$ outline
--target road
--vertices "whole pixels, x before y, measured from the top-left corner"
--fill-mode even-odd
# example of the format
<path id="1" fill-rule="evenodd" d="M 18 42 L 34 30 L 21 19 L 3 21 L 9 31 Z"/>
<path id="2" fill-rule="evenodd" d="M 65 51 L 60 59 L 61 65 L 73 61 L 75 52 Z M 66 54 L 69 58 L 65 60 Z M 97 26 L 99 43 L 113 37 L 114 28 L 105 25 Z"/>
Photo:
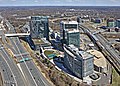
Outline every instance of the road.
<path id="1" fill-rule="evenodd" d="M 22 74 L 21 73 L 15 62 L 8 52 L 5 48 L 7 47 L 1 43 L 4 43 L 5 45 L 6 41 L 4 37 L 4 33 L 5 32 L 1 31 L 2 39 L 2 41 L 0 41 L 0 54 L 1 58 L 0 59 L 0 63 L 1 65 L 0 66 L 3 79 L 4 82 L 3 82 L 5 86 L 27 86 L 25 82 L 23 81 L 25 81 Z M 2 26 L 1 29 L 3 29 Z"/>
<path id="2" fill-rule="evenodd" d="M 9 81 L 9 84 L 5 86 L 13 86 L 12 84 L 14 84 L 14 86 L 48 86 L 52 86 L 42 74 L 33 61 L 34 60 L 25 61 L 21 63 L 19 63 L 16 65 L 15 61 L 13 59 L 7 52 L 4 48 L 1 48 L 0 53 L 1 51 L 2 59 L 1 57 L 2 64 L 1 62 L 2 66 L 1 64 L 2 67 L 1 67 L 3 71 L 2 73 L 4 77 L 3 79 L 7 81 L 8 83 Z M 4 42 L 5 47 L 9 48 L 12 52 L 15 56 L 16 54 L 16 58 L 19 62 L 20 59 L 27 58 L 31 58 L 29 54 L 26 50 L 22 45 L 18 37 L 10 37 L 7 39 L 11 42 L 8 44 L 4 36 L 2 37 L 2 41 Z M 4 19 L 1 17 L 6 24 L 9 30 L 7 33 L 9 34 L 10 33 L 16 33 L 15 28 L 10 24 L 8 20 Z M 28 53 L 27 55 L 23 55 L 23 53 Z M 2 34 L 4 35 L 4 33 Z M 3 63 L 4 61 L 4 65 Z M 17 66 L 18 65 L 20 66 Z"/>
<path id="3" fill-rule="evenodd" d="M 104 47 L 103 52 L 104 50 L 105 54 L 106 52 L 109 57 L 108 58 L 111 62 L 113 66 L 117 69 L 117 70 L 120 75 L 120 57 L 118 53 L 116 51 L 109 43 L 101 34 L 97 34 L 95 35 L 100 41 L 100 42 Z"/>
<path id="4" fill-rule="evenodd" d="M 68 17 L 63 17 L 65 18 L 57 18 L 49 20 L 50 22 L 55 23 L 55 21 L 61 20 L 68 19 Z M 79 16 L 71 16 L 73 17 L 69 17 L 69 19 L 77 18 Z"/>
<path id="5" fill-rule="evenodd" d="M 5 86 L 12 86 L 13 83 L 14 85 L 15 86 L 28 86 L 26 85 L 25 85 L 24 78 L 23 78 L 21 73 L 17 66 L 10 55 L 8 53 L 5 49 L 3 45 L 0 50 L 1 56 L 0 61 L 1 59 L 1 63 L 0 67 L 1 67 L 4 79 L 3 81 L 4 81 Z"/>
<path id="6" fill-rule="evenodd" d="M 112 65 L 116 70 L 118 73 L 119 75 L 120 73 L 120 57 L 118 53 L 116 51 L 106 39 L 100 34 L 92 34 L 92 32 L 86 27 L 82 25 L 80 26 L 87 35 L 91 38 L 94 43 L 98 45 L 98 46 L 102 51 L 103 54 L 108 56 L 105 58 L 111 63 L 109 64 L 113 64 Z"/>
<path id="7" fill-rule="evenodd" d="M 35 65 L 32 60 L 28 61 L 25 62 L 21 63 L 20 64 L 20 65 L 22 69 L 27 81 L 29 84 L 29 86 L 51 86 L 48 81 L 44 78 L 42 74 Z M 24 58 L 31 58 L 30 55 L 24 55 L 26 56 L 22 55 L 22 53 L 26 53 L 27 52 L 23 46 L 21 44 L 18 38 L 16 37 L 11 37 L 10 40 L 13 46 L 16 51 L 17 54 L 21 54 L 21 56 L 20 57 L 16 57 L 18 60 Z"/>
<path id="8" fill-rule="evenodd" d="M 3 81 L 3 85 L 6 86 L 12 86 L 13 83 L 15 86 L 16 86 L 14 78 L 10 76 L 13 76 L 13 74 L 11 70 L 10 69 L 9 65 L 6 60 L 5 60 L 3 56 L 0 55 L 0 70 L 2 74 Z"/>
<path id="9" fill-rule="evenodd" d="M 39 70 L 36 66 L 32 60 L 28 61 L 24 61 L 23 63 L 19 63 L 21 68 L 24 75 L 25 80 L 28 84 L 28 86 L 52 86 L 46 79 Z M 27 53 L 26 49 L 24 48 L 20 42 L 19 38 L 17 37 L 9 37 L 9 39 L 11 43 L 14 50 L 13 52 L 15 55 L 18 54 L 21 56 L 16 57 L 19 62 L 20 59 L 27 58 L 31 58 L 29 54 L 27 55 L 22 55 L 23 53 Z M 11 31 L 8 32 L 12 33 L 10 32 L 15 33 L 16 33 L 12 25 L 8 22 L 6 22 L 8 27 L 9 27 Z"/>

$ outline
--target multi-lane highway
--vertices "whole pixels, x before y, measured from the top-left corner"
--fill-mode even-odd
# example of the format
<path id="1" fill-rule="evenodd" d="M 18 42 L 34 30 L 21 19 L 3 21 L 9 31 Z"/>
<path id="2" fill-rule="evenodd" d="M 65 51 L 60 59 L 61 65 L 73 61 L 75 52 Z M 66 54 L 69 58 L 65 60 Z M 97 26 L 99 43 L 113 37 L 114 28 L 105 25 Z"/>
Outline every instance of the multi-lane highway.
<path id="1" fill-rule="evenodd" d="M 101 44 L 102 44 L 104 48 L 102 49 L 104 54 L 108 55 L 107 56 L 106 58 L 109 60 L 116 69 L 120 75 L 120 57 L 118 53 L 116 51 L 104 37 L 100 34 L 95 34 L 95 35 L 99 40 Z"/>
<path id="2" fill-rule="evenodd" d="M 21 67 L 25 77 L 26 77 L 26 80 L 29 84 L 29 86 L 50 86 L 49 82 L 47 81 L 39 71 L 31 59 L 30 61 L 28 61 L 21 63 L 20 64 Z M 25 49 L 21 44 L 18 38 L 16 37 L 11 37 L 10 40 L 13 46 L 16 51 L 15 55 L 16 54 L 21 54 L 20 56 L 16 57 L 18 60 L 24 58 L 31 58 L 29 54 L 27 55 L 22 55 L 22 53 L 25 53 L 27 51 Z"/>
<path id="3" fill-rule="evenodd" d="M 15 85 L 16 86 L 16 84 L 15 80 L 13 76 L 13 72 L 11 70 L 9 65 L 2 55 L 0 55 L 0 70 L 2 74 L 3 81 L 3 85 L 6 86 L 10 86 Z M 1 49 L 3 48 L 2 46 Z"/>
<path id="4" fill-rule="evenodd" d="M 94 34 L 86 27 L 82 25 L 80 26 L 83 30 L 92 40 L 96 45 L 97 43 L 97 46 L 101 49 L 103 54 L 106 55 L 106 58 L 112 65 L 116 70 L 118 73 L 119 75 L 120 73 L 120 57 L 118 53 L 116 51 L 106 39 L 100 34 Z"/>
<path id="5" fill-rule="evenodd" d="M 1 56 L 0 61 L 0 65 L 1 63 L 0 68 L 2 73 L 4 84 L 6 86 L 52 86 L 42 74 L 33 61 L 34 60 L 24 61 L 22 63 L 18 63 L 16 64 L 14 60 L 15 57 L 16 58 L 18 62 L 20 59 L 27 58 L 31 58 L 29 54 L 26 50 L 22 45 L 18 37 L 11 37 L 7 38 L 9 41 L 9 45 L 7 42 L 4 36 L 5 33 L 2 33 L 3 36 L 1 44 L 2 46 L 4 42 L 4 46 L 1 47 L 0 50 Z M 9 30 L 7 33 L 16 33 L 15 29 L 14 28 L 8 21 L 4 19 L 4 21 L 6 24 Z M 6 46 L 7 50 L 9 48 L 14 55 L 14 59 L 12 56 L 11 58 L 11 56 L 5 48 Z"/>
<path id="6" fill-rule="evenodd" d="M 27 86 L 25 82 L 24 81 L 23 75 L 21 73 L 15 62 L 10 55 L 6 49 L 9 49 L 7 48 L 6 47 L 3 43 L 6 43 L 4 36 L 4 32 L 2 31 L 1 32 L 2 40 L 0 42 L 0 58 L 1 56 L 0 61 L 0 67 L 3 79 L 3 85 L 6 86 Z M 3 29 L 1 26 L 1 30 Z"/>
<path id="7" fill-rule="evenodd" d="M 1 56 L 0 61 L 1 59 L 1 65 L 0 66 L 2 70 L 2 73 L 4 78 L 3 82 L 4 80 L 4 85 L 7 86 L 26 86 L 24 80 L 24 79 L 20 71 L 15 63 L 10 55 L 9 55 L 4 46 L 3 45 L 0 49 Z"/>
<path id="8" fill-rule="evenodd" d="M 21 68 L 24 75 L 23 75 L 25 79 L 26 83 L 27 81 L 28 86 L 51 86 L 51 85 L 42 74 L 38 69 L 32 60 L 28 61 L 24 61 L 23 63 L 19 63 Z M 14 52 L 13 50 L 14 55 L 18 55 L 20 56 L 16 57 L 19 62 L 20 59 L 27 58 L 31 58 L 29 54 L 27 55 L 23 55 L 23 53 L 28 53 L 24 47 L 22 45 L 18 37 L 9 37 L 9 39 L 11 43 L 14 50 Z M 8 27 L 9 27 L 11 31 L 8 32 L 16 33 L 15 32 L 15 31 L 11 24 L 8 22 L 6 22 Z"/>

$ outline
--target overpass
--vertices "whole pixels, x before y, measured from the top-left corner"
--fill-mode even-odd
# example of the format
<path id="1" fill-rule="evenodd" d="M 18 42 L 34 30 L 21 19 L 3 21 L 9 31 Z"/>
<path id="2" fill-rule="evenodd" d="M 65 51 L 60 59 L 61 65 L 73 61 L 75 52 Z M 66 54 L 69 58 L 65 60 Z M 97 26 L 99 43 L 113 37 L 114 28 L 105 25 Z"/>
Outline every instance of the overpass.
<path id="1" fill-rule="evenodd" d="M 17 36 L 21 37 L 28 36 L 31 34 L 29 33 L 8 33 L 10 34 L 5 34 L 5 37 L 19 37 Z"/>

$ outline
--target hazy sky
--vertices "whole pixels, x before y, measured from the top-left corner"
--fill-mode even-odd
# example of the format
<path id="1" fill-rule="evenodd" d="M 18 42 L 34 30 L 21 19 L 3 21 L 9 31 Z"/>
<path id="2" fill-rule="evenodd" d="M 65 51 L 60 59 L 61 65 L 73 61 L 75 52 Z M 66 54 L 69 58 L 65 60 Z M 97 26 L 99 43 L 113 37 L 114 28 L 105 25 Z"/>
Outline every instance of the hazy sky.
<path id="1" fill-rule="evenodd" d="M 47 6 L 45 5 L 54 6 L 64 6 L 62 5 L 67 6 L 120 6 L 120 0 L 0 0 L 0 6 L 9 6 L 7 5 L 12 6 Z"/>

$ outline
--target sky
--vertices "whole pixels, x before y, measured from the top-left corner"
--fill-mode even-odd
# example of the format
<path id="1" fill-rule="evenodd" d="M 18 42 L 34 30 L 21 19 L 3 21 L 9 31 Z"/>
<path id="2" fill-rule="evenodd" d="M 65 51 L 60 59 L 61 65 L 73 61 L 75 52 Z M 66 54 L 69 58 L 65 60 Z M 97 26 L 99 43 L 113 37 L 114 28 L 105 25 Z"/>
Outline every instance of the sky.
<path id="1" fill-rule="evenodd" d="M 120 6 L 120 0 L 0 0 L 0 6 Z"/>

